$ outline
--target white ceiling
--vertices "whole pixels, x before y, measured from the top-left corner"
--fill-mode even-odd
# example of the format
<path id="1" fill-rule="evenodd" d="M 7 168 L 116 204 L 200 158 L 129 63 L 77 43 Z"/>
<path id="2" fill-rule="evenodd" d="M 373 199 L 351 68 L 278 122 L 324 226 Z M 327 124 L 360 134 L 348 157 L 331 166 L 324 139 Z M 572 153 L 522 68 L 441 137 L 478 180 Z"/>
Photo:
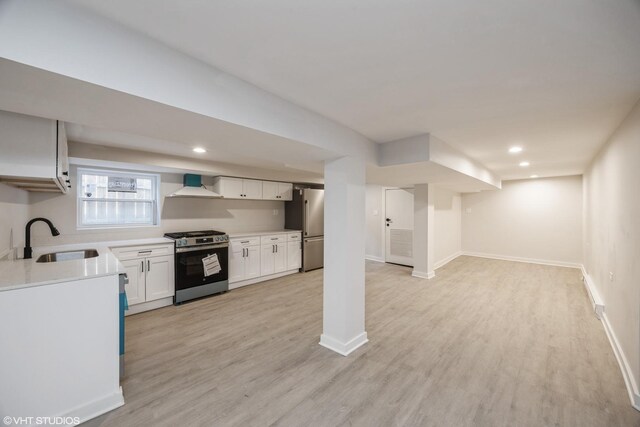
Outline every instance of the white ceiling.
<path id="1" fill-rule="evenodd" d="M 376 141 L 382 142 L 429 132 L 470 155 L 506 179 L 522 178 L 534 173 L 543 176 L 581 173 L 592 157 L 640 97 L 640 2 L 636 0 L 520 0 L 454 1 L 350 0 L 307 2 L 292 0 L 255 0 L 233 1 L 190 0 L 181 2 L 154 0 L 67 0 L 129 27 L 293 102 L 339 122 Z M 526 150 L 517 156 L 505 154 L 511 144 L 521 144 Z M 525 159 L 532 163 L 528 169 L 518 168 L 517 163 Z"/>

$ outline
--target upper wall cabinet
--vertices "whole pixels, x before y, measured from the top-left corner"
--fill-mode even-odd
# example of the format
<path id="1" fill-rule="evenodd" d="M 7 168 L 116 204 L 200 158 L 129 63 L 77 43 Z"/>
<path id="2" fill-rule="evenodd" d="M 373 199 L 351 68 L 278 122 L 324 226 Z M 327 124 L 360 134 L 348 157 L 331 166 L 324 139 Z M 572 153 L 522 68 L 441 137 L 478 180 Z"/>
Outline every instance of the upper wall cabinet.
<path id="1" fill-rule="evenodd" d="M 268 181 L 262 181 L 262 190 L 263 200 L 292 200 L 292 196 L 293 184 L 289 183 L 276 182 Z"/>
<path id="2" fill-rule="evenodd" d="M 29 191 L 56 192 L 66 193 L 70 187 L 69 176 L 69 169 L 66 134 L 63 122 L 2 111 L 0 111 L 0 141 L 2 145 L 2 156 L 0 156 L 0 181 Z"/>
<path id="3" fill-rule="evenodd" d="M 221 195 L 225 198 L 233 199 L 270 200 L 284 201 L 292 200 L 292 196 L 293 184 L 289 183 L 262 181 L 257 180 L 240 178 L 219 176 L 214 178 L 213 190 Z"/>
<path id="4" fill-rule="evenodd" d="M 248 179 L 227 177 L 214 177 L 213 190 L 225 198 L 236 199 L 262 199 L 262 181 Z"/>

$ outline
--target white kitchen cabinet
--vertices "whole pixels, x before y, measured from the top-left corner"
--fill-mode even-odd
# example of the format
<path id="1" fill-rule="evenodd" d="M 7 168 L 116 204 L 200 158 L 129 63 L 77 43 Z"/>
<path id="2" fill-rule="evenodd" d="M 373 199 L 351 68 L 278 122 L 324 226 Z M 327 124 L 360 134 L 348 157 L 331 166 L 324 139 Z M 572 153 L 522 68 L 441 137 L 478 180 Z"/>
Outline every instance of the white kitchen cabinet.
<path id="1" fill-rule="evenodd" d="M 300 268 L 302 259 L 300 246 L 301 240 L 301 232 L 275 232 L 248 236 L 242 235 L 235 237 L 231 234 L 229 253 L 229 277 L 230 289 L 233 289 L 290 274 L 297 273 Z"/>
<path id="2" fill-rule="evenodd" d="M 288 241 L 287 244 L 287 265 L 286 269 L 289 270 L 296 269 L 300 269 L 301 267 L 302 245 L 302 241 Z"/>
<path id="3" fill-rule="evenodd" d="M 262 276 L 273 274 L 275 273 L 275 245 L 262 245 L 261 248 L 261 267 L 260 271 Z"/>
<path id="4" fill-rule="evenodd" d="M 162 298 L 173 297 L 175 293 L 174 270 L 174 256 L 170 255 L 164 256 L 146 258 L 146 284 L 145 301 L 154 301 Z"/>
<path id="5" fill-rule="evenodd" d="M 213 190 L 225 198 L 234 199 L 262 199 L 262 189 L 263 191 L 262 181 L 249 179 L 229 177 L 214 177 Z"/>
<path id="6" fill-rule="evenodd" d="M 143 268 L 143 261 L 135 259 L 120 261 L 125 268 L 129 283 L 125 285 L 125 289 L 127 300 L 129 305 L 134 305 L 145 302 L 145 274 Z"/>
<path id="7" fill-rule="evenodd" d="M 249 239 L 233 242 L 230 247 L 229 266 L 229 282 L 230 284 L 245 280 L 253 279 L 260 276 L 260 249 L 259 242 Z"/>
<path id="8" fill-rule="evenodd" d="M 125 288 L 129 306 L 135 308 L 126 314 L 131 314 L 171 304 L 175 293 L 175 260 L 173 244 L 160 244 L 156 245 L 121 247 L 113 248 L 112 252 L 121 262 L 125 268 L 129 281 Z"/>
<path id="9" fill-rule="evenodd" d="M 293 184 L 289 183 L 278 182 L 268 181 L 262 181 L 263 189 L 263 200 L 267 200 L 288 201 L 292 200 L 293 188 Z"/>
<path id="10" fill-rule="evenodd" d="M 281 243 L 277 243 L 262 245 L 261 250 L 261 265 L 260 274 L 263 276 L 274 274 L 286 271 L 287 262 L 286 243 L 282 242 Z"/>
<path id="11" fill-rule="evenodd" d="M 66 193 L 70 187 L 67 141 L 64 123 L 58 121 L 3 111 L 0 111 L 0 139 L 4 144 L 3 155 L 0 159 L 1 182 L 31 191 Z"/>

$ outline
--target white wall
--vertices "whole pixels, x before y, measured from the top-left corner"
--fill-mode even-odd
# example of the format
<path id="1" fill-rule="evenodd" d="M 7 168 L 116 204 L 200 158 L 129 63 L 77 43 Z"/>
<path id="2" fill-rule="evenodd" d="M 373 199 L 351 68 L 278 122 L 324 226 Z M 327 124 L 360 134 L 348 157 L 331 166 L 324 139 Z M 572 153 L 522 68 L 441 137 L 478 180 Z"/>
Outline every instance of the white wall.
<path id="1" fill-rule="evenodd" d="M 100 241 L 119 240 L 162 236 L 166 232 L 205 229 L 214 229 L 227 232 L 276 230 L 284 228 L 284 202 L 274 201 L 262 201 L 176 198 L 165 199 L 162 195 L 169 194 L 182 187 L 182 174 L 161 174 L 161 222 L 159 227 L 124 228 L 108 230 L 78 230 L 76 213 L 77 167 L 73 165 L 70 172 L 73 188 L 71 192 L 65 195 L 42 193 L 31 193 L 30 217 L 42 216 L 51 219 L 60 232 L 61 236 L 51 237 L 48 227 L 35 225 L 32 230 L 32 246 Z M 212 179 L 203 177 L 203 182 L 207 184 L 206 179 Z"/>
<path id="2" fill-rule="evenodd" d="M 383 198 L 384 187 L 377 185 L 366 185 L 366 199 L 365 203 L 366 215 L 366 238 L 365 251 L 366 257 L 370 259 L 381 260 L 384 258 L 384 242 L 383 225 L 385 212 L 384 209 Z"/>
<path id="3" fill-rule="evenodd" d="M 462 245 L 461 194 L 442 188 L 433 185 L 434 190 L 434 223 L 435 267 L 436 269 L 461 253 Z"/>
<path id="4" fill-rule="evenodd" d="M 0 184 L 0 254 L 4 253 L 7 248 L 14 247 L 20 247 L 24 246 L 24 228 L 26 223 L 29 219 L 29 192 L 2 184 Z"/>
<path id="5" fill-rule="evenodd" d="M 604 321 L 614 336 L 615 345 L 624 360 L 627 385 L 633 392 L 636 407 L 640 407 L 640 397 L 637 386 L 640 381 L 640 191 L 640 104 L 638 103 L 594 160 L 586 172 L 584 180 L 584 242 L 584 263 L 586 271 L 604 303 Z M 612 281 L 609 277 L 610 271 L 615 275 Z"/>
<path id="6" fill-rule="evenodd" d="M 487 255 L 576 266 L 582 264 L 582 176 L 577 176 L 526 180 L 504 181 L 502 190 L 485 192 L 464 194 L 462 198 L 462 251 L 480 255 Z"/>

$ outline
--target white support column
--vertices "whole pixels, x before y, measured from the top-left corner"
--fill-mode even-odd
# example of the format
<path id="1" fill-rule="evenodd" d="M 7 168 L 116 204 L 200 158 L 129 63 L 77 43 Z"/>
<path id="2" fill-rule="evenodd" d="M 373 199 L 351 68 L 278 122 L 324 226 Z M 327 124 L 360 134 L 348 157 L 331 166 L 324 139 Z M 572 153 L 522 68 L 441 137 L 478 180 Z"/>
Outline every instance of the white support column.
<path id="1" fill-rule="evenodd" d="M 413 244 L 414 268 L 411 276 L 429 279 L 435 277 L 434 266 L 434 215 L 433 188 L 428 184 L 416 184 L 414 188 L 414 221 Z"/>
<path id="2" fill-rule="evenodd" d="M 345 356 L 368 341 L 365 329 L 365 164 L 363 160 L 353 157 L 344 157 L 333 161 L 327 161 L 324 168 L 325 188 L 324 223 L 324 281 L 323 304 L 323 331 L 319 344 Z"/>

